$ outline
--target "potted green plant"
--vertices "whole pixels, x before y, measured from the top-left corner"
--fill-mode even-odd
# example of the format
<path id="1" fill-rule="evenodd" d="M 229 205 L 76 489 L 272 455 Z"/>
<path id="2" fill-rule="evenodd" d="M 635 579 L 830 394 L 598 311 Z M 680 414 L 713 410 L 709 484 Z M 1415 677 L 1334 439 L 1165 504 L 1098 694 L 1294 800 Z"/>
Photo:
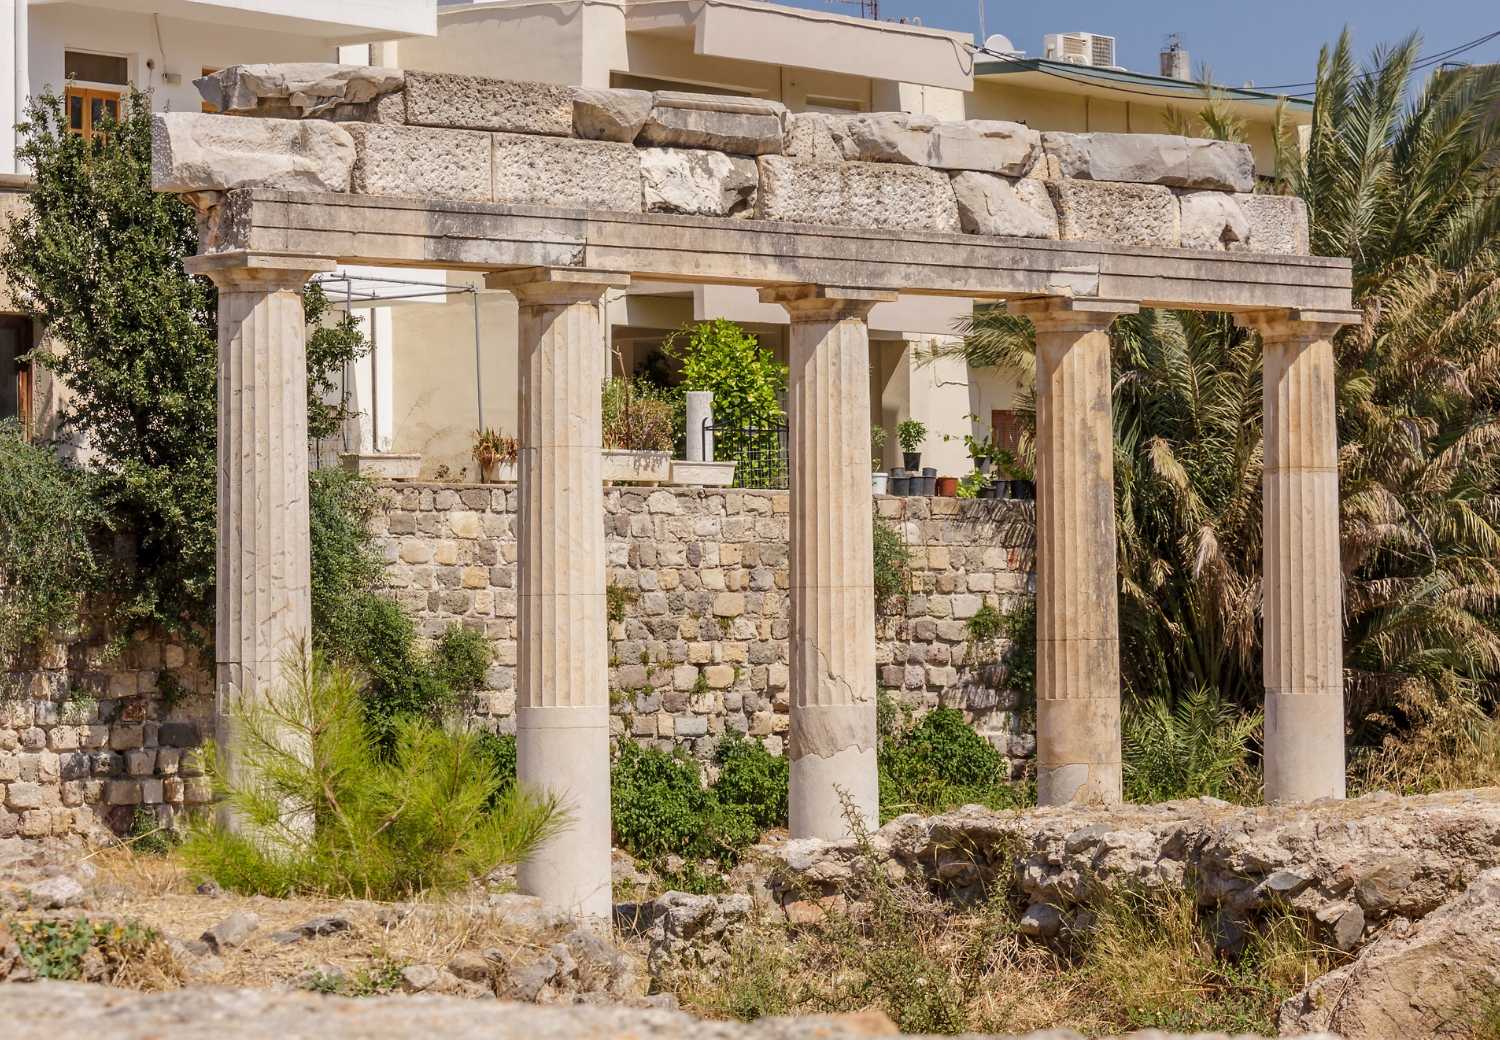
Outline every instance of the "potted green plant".
<path id="1" fill-rule="evenodd" d="M 676 419 L 674 407 L 663 391 L 639 379 L 613 378 L 603 384 L 601 401 L 603 442 L 602 474 L 605 481 L 659 484 L 670 478 Z"/>
<path id="2" fill-rule="evenodd" d="M 877 495 L 884 495 L 888 493 L 889 474 L 882 470 L 883 449 L 888 437 L 886 429 L 881 426 L 874 426 L 871 430 L 872 484 L 872 492 Z"/>
<path id="3" fill-rule="evenodd" d="M 903 453 L 903 467 L 910 473 L 921 473 L 921 449 L 927 434 L 927 428 L 921 421 L 909 418 L 899 423 L 897 427 L 897 438 Z"/>
<path id="4" fill-rule="evenodd" d="M 982 473 L 975 470 L 966 475 L 957 482 L 955 497 L 962 499 L 975 499 L 983 497 L 988 485 L 988 478 Z"/>
<path id="5" fill-rule="evenodd" d="M 471 455 L 479 467 L 480 483 L 491 483 L 515 480 L 519 446 L 517 439 L 492 429 L 475 430 Z"/>
<path id="6" fill-rule="evenodd" d="M 1008 465 L 1008 474 L 1011 479 L 1011 497 L 1024 500 L 1034 500 L 1036 495 L 1036 488 L 1033 470 L 1018 458 L 1013 456 Z"/>

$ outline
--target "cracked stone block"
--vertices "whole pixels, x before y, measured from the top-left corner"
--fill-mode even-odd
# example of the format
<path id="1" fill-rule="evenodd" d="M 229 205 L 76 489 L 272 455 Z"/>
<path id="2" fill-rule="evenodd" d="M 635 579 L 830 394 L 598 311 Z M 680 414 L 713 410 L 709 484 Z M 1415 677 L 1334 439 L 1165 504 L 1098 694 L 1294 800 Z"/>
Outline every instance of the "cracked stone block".
<path id="1" fill-rule="evenodd" d="M 781 153 L 784 143 L 785 106 L 776 102 L 759 99 L 658 91 L 651 111 L 635 143 L 643 146 L 697 148 L 753 156 Z"/>
<path id="2" fill-rule="evenodd" d="M 637 90 L 577 88 L 573 93 L 573 132 L 580 138 L 628 143 L 633 142 L 640 132 L 653 107 L 654 97 L 650 92 Z"/>
<path id="3" fill-rule="evenodd" d="M 201 96 L 223 113 L 244 112 L 258 116 L 281 115 L 296 118 L 323 116 L 351 106 L 364 104 L 401 91 L 405 74 L 399 69 L 328 63 L 307 62 L 239 65 L 231 66 L 193 81 Z"/>
<path id="4" fill-rule="evenodd" d="M 721 217 L 746 214 L 753 209 L 759 178 L 755 160 L 743 157 L 732 157 L 721 152 L 696 150 L 648 148 L 640 150 L 644 209 L 649 212 L 662 212 Z"/>
<path id="5" fill-rule="evenodd" d="M 932 131 L 927 165 L 940 169 L 975 171 L 1022 178 L 1032 170 L 1041 151 L 1041 134 L 1018 123 L 996 120 L 971 120 L 940 123 Z"/>
<path id="6" fill-rule="evenodd" d="M 967 171 L 955 174 L 952 179 L 962 229 L 965 233 L 1014 237 L 1058 239 L 1059 231 L 1056 209 L 1042 182 L 1035 180 L 1012 181 L 996 175 Z"/>
<path id="7" fill-rule="evenodd" d="M 782 157 L 764 156 L 759 160 L 761 178 L 756 215 L 764 219 L 810 224 L 907 230 L 960 231 L 958 208 L 948 176 L 936 170 L 891 164 L 862 162 L 822 163 L 789 160 Z"/>
<path id="8" fill-rule="evenodd" d="M 1300 197 L 1256 194 L 1236 194 L 1234 198 L 1249 222 L 1249 242 L 1237 247 L 1251 252 L 1290 255 L 1307 255 L 1311 254 L 1307 205 Z"/>
<path id="9" fill-rule="evenodd" d="M 248 119 L 204 113 L 172 112 L 152 116 L 152 185 L 155 191 L 181 193 L 256 188 L 296 191 L 348 192 L 356 154 L 354 140 L 342 126 L 323 120 Z"/>
<path id="10" fill-rule="evenodd" d="M 1145 246 L 1176 247 L 1180 241 L 1180 212 L 1177 198 L 1169 188 L 1155 185 L 1063 180 L 1046 182 L 1058 211 L 1060 238 L 1066 241 L 1093 241 Z"/>
<path id="11" fill-rule="evenodd" d="M 422 127 L 350 124 L 346 125 L 356 144 L 358 157 L 353 170 L 352 189 L 355 194 L 471 201 L 491 201 L 491 136 L 480 132 Z"/>
<path id="12" fill-rule="evenodd" d="M 406 120 L 410 124 L 457 129 L 483 130 L 570 137 L 574 127 L 574 96 L 572 88 L 544 83 L 495 79 L 457 74 L 410 71 L 406 75 Z"/>
<path id="13" fill-rule="evenodd" d="M 1254 155 L 1246 144 L 1159 134 L 1079 133 L 1045 132 L 1041 143 L 1048 156 L 1056 160 L 1061 178 L 1127 182 L 1240 192 L 1253 191 L 1255 180 Z"/>
<path id="14" fill-rule="evenodd" d="M 567 208 L 590 208 L 639 213 L 642 209 L 641 156 L 633 146 L 623 143 L 552 138 L 498 133 L 493 135 L 494 175 L 494 202 L 544 205 Z"/>
<path id="15" fill-rule="evenodd" d="M 786 157 L 818 162 L 843 162 L 842 150 L 832 131 L 833 124 L 837 117 L 822 113 L 795 113 L 788 115 L 783 152 Z"/>
<path id="16" fill-rule="evenodd" d="M 1234 195 L 1213 191 L 1183 192 L 1179 197 L 1181 220 L 1181 244 L 1183 248 L 1224 251 L 1238 247 L 1243 248 L 1250 238 L 1251 230 L 1248 218 Z"/>

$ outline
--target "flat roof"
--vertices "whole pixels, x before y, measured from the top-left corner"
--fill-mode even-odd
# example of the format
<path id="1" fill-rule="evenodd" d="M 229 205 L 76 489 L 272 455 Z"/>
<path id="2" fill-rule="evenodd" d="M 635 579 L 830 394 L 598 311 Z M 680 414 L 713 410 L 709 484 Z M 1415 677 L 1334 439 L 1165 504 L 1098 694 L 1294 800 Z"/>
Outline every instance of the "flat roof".
<path id="1" fill-rule="evenodd" d="M 975 63 L 974 76 L 976 80 L 1009 77 L 1021 81 L 1025 86 L 1075 93 L 1110 93 L 1126 100 L 1143 96 L 1163 102 L 1192 102 L 1205 100 L 1204 85 L 1196 81 L 1188 81 L 1124 70 L 1081 65 L 1041 58 L 1017 57 L 1008 59 L 982 58 Z M 1212 84 L 1213 91 L 1232 104 L 1272 107 L 1283 103 L 1290 113 L 1310 115 L 1314 106 L 1311 99 L 1264 92 L 1249 88 Z"/>

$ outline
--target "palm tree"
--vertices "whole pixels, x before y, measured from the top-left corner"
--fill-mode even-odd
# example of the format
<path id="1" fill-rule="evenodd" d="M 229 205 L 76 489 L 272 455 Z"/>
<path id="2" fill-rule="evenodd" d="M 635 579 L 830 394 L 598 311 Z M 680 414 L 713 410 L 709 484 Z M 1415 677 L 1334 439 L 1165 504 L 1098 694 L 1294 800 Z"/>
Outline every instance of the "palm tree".
<path id="1" fill-rule="evenodd" d="M 1492 69 L 1439 72 L 1407 101 L 1420 41 L 1414 35 L 1358 67 L 1347 32 L 1320 57 L 1312 130 L 1305 149 L 1283 134 L 1280 190 L 1301 195 L 1309 204 L 1314 252 L 1353 258 L 1355 300 L 1366 319 L 1338 336 L 1346 672 L 1354 742 L 1391 765 L 1406 744 L 1424 747 L 1423 761 L 1474 751 L 1489 734 L 1500 670 L 1500 290 L 1500 120 L 1500 77 Z M 1116 489 L 1121 589 L 1122 670 L 1129 695 L 1170 700 L 1180 691 L 1208 689 L 1249 709 L 1260 702 L 1261 356 L 1259 341 L 1223 316 L 1156 311 L 1114 325 Z M 1032 370 L 1030 326 L 999 309 L 980 311 L 966 323 L 962 349 L 970 364 Z M 1235 131 L 1211 96 L 1199 131 L 1230 137 Z"/>

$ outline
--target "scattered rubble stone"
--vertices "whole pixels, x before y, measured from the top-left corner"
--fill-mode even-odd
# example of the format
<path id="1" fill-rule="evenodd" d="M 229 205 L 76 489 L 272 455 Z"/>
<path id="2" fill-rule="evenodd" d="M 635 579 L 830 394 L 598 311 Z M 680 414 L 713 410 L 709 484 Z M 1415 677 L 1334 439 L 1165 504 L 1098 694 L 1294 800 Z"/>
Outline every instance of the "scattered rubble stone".
<path id="1" fill-rule="evenodd" d="M 231 914 L 204 932 L 200 937 L 201 941 L 207 944 L 210 951 L 216 954 L 221 953 L 225 950 L 243 945 L 259 926 L 259 919 L 256 914 L 245 911 L 238 911 Z"/>
<path id="2" fill-rule="evenodd" d="M 643 932 L 649 943 L 648 966 L 653 977 L 659 978 L 674 970 L 689 970 L 714 975 L 729 961 L 731 942 L 743 929 L 754 907 L 749 895 L 697 895 L 680 892 L 667 892 L 654 901 L 644 915 L 650 919 Z"/>
<path id="3" fill-rule="evenodd" d="M 1336 1032 L 1349 1040 L 1382 1040 L 1394 1037 L 1411 1040 L 1443 1036 L 1475 1035 L 1485 1004 L 1500 995 L 1500 869 L 1483 872 L 1460 894 L 1414 924 L 1398 920 L 1351 963 L 1322 976 L 1282 1006 L 1279 1025 L 1284 1035 L 1315 1030 Z"/>
<path id="4" fill-rule="evenodd" d="M 82 905 L 86 897 L 85 889 L 74 878 L 64 875 L 56 875 L 31 884 L 26 890 L 29 903 L 35 908 L 45 910 L 69 908 Z"/>

